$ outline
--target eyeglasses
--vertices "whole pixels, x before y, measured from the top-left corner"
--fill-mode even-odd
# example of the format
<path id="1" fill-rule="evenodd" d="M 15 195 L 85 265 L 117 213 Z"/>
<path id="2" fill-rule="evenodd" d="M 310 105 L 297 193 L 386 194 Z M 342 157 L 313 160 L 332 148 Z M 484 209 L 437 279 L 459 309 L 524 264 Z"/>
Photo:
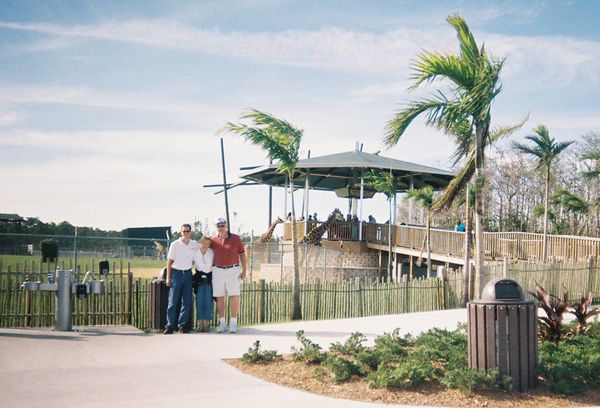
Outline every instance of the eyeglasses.
<path id="1" fill-rule="evenodd" d="M 188 230 L 182 230 L 182 233 L 189 233 L 192 231 Z"/>

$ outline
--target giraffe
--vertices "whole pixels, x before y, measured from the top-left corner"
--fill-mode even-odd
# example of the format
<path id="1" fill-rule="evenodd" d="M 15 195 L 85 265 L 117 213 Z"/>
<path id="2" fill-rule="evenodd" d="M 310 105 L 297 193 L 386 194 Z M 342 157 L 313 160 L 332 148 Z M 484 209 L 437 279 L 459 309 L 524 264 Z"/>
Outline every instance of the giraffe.
<path id="1" fill-rule="evenodd" d="M 157 260 L 161 260 L 164 255 L 165 251 L 165 249 L 164 245 L 163 245 L 157 241 L 154 241 L 155 249 L 155 253 Z"/>
<path id="2" fill-rule="evenodd" d="M 336 208 L 329 216 L 327 220 L 320 225 L 314 228 L 308 233 L 305 236 L 300 242 L 300 244 L 307 244 L 312 245 L 321 246 L 321 239 L 324 234 L 333 223 L 337 222 L 338 214 L 342 213 Z"/>
<path id="3" fill-rule="evenodd" d="M 279 216 L 270 226 L 268 229 L 259 239 L 254 242 L 254 244 L 268 244 L 271 240 L 275 229 L 277 225 L 284 222 Z M 266 257 L 268 250 L 268 245 L 254 245 L 254 259 L 262 263 Z M 246 258 L 249 265 L 250 263 L 251 249 L 248 243 L 245 247 Z"/>

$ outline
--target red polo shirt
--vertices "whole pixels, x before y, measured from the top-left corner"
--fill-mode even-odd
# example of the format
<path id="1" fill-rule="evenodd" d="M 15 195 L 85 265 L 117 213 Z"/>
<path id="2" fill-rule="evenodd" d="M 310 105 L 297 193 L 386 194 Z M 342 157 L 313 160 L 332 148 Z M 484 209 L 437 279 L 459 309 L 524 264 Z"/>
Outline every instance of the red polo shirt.
<path id="1" fill-rule="evenodd" d="M 239 254 L 245 253 L 245 250 L 241 238 L 237 234 L 229 233 L 227 238 L 223 240 L 217 236 L 211 238 L 213 242 L 211 247 L 214 252 L 214 265 L 218 267 L 224 267 L 239 264 Z"/>

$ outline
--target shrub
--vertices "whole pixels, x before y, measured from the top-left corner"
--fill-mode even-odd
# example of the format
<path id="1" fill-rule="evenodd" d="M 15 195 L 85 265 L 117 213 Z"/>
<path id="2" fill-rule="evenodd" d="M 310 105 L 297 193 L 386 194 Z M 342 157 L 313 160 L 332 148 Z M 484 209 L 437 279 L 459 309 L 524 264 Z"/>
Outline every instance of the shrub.
<path id="1" fill-rule="evenodd" d="M 411 335 L 400 336 L 399 329 L 395 329 L 392 333 L 385 333 L 381 336 L 378 336 L 375 340 L 375 349 L 381 353 L 382 358 L 382 362 L 389 362 L 402 361 L 408 354 L 408 350 L 415 345 L 415 340 Z"/>
<path id="2" fill-rule="evenodd" d="M 363 334 L 358 332 L 354 332 L 344 343 L 336 342 L 331 344 L 330 351 L 338 352 L 338 353 L 350 356 L 355 356 L 360 352 L 366 349 L 365 343 L 367 339 Z"/>
<path id="3" fill-rule="evenodd" d="M 260 341 L 256 340 L 253 344 L 248 350 L 248 352 L 244 353 L 242 357 L 242 361 L 254 364 L 268 362 L 281 358 L 275 350 L 261 350 Z"/>
<path id="4" fill-rule="evenodd" d="M 423 383 L 424 381 L 433 379 L 435 375 L 433 367 L 425 362 L 412 359 L 403 362 L 394 367 L 390 366 L 380 365 L 378 370 L 368 375 L 367 379 L 372 387 L 378 388 L 401 389 L 408 389 L 413 388 Z"/>
<path id="5" fill-rule="evenodd" d="M 463 368 L 467 367 L 467 335 L 460 329 L 450 331 L 443 329 L 434 328 L 427 331 L 418 336 L 415 342 L 416 347 L 412 357 L 432 363 L 436 368 L 437 376 L 443 376 L 444 371 Z"/>
<path id="6" fill-rule="evenodd" d="M 581 392 L 587 384 L 593 387 L 600 385 L 600 339 L 592 336 L 576 335 L 560 343 L 555 343 L 548 341 L 541 343 L 539 349 L 538 373 L 545 379 L 550 390 L 555 393 L 569 395 Z"/>
<path id="7" fill-rule="evenodd" d="M 363 365 L 366 369 L 373 370 L 377 370 L 378 366 L 382 363 L 389 360 L 389 356 L 383 353 L 381 350 L 373 348 L 369 348 L 359 352 L 355 357 L 358 362 Z"/>
<path id="8" fill-rule="evenodd" d="M 353 375 L 363 376 L 366 375 L 365 371 L 360 368 L 360 367 L 350 360 L 340 356 L 334 355 L 329 355 L 322 364 L 326 367 L 333 373 L 334 377 L 334 382 L 338 383 L 349 380 Z"/>
<path id="9" fill-rule="evenodd" d="M 548 340 L 557 342 L 564 338 L 564 331 L 562 325 L 563 315 L 569 307 L 568 298 L 568 292 L 565 291 L 562 298 L 556 296 L 549 293 L 540 285 L 536 282 L 536 288 L 535 292 L 528 292 L 538 300 L 538 307 L 543 309 L 547 316 L 538 316 L 539 328 L 539 336 L 540 340 Z"/>
<path id="10" fill-rule="evenodd" d="M 321 347 L 317 344 L 313 342 L 304 335 L 304 330 L 300 330 L 296 333 L 297 339 L 300 343 L 300 348 L 293 347 L 291 348 L 293 359 L 296 361 L 302 361 L 308 364 L 317 364 L 323 362 L 327 356 L 327 353 L 321 351 Z"/>
<path id="11" fill-rule="evenodd" d="M 464 394 L 472 394 L 474 390 L 502 389 L 508 391 L 512 390 L 512 382 L 510 377 L 506 376 L 500 377 L 499 373 L 497 369 L 480 370 L 472 368 L 460 368 L 446 371 L 440 383 L 450 389 L 457 389 Z"/>

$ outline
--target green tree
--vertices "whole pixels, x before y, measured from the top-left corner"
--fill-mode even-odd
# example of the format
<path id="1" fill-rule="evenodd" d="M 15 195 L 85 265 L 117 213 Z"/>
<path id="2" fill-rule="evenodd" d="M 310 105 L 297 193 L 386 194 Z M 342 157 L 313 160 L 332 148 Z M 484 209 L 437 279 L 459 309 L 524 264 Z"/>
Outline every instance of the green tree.
<path id="1" fill-rule="evenodd" d="M 431 242 L 430 238 L 431 226 L 431 215 L 433 203 L 433 189 L 430 185 L 423 188 L 414 190 L 408 190 L 404 198 L 405 201 L 413 199 L 426 209 L 426 235 L 427 265 L 427 276 L 430 277 L 432 268 L 431 261 Z"/>
<path id="2" fill-rule="evenodd" d="M 591 207 L 593 207 L 595 203 L 589 203 L 579 196 L 561 187 L 552 198 L 551 202 L 556 205 L 561 205 L 564 209 L 564 210 L 573 215 L 573 219 L 571 219 L 571 233 L 578 234 L 582 232 L 578 227 L 580 220 L 576 218 L 579 216 L 585 216 L 589 214 Z M 586 223 L 587 232 L 589 235 L 589 218 Z"/>
<path id="3" fill-rule="evenodd" d="M 421 115 L 425 115 L 427 125 L 436 127 L 455 137 L 458 146 L 453 156 L 458 160 L 468 158 L 462 183 L 467 183 L 474 174 L 476 178 L 475 223 L 477 298 L 481 291 L 481 276 L 484 260 L 483 225 L 483 191 L 478 186 L 483 184 L 485 149 L 490 141 L 491 105 L 500 91 L 499 76 L 505 60 L 490 57 L 483 47 L 478 46 L 465 20 L 457 14 L 447 18 L 448 23 L 456 30 L 460 51 L 458 55 L 425 52 L 418 54 L 413 67 L 414 72 L 412 89 L 416 89 L 421 85 L 439 79 L 448 81 L 450 85 L 449 91 L 442 89 L 428 98 L 417 100 L 396 114 L 387 124 L 384 142 L 389 147 L 395 146 L 410 124 Z M 474 159 L 471 165 L 470 155 Z"/>
<path id="4" fill-rule="evenodd" d="M 393 221 L 392 219 L 393 215 L 392 206 L 393 200 L 396 194 L 396 184 L 395 179 L 391 171 L 389 172 L 381 172 L 372 170 L 365 175 L 366 186 L 378 192 L 384 193 L 387 198 L 389 206 L 389 214 L 388 237 L 388 257 L 386 277 L 386 281 L 390 281 L 392 270 L 392 229 Z"/>
<path id="5" fill-rule="evenodd" d="M 514 143 L 514 148 L 524 153 L 532 156 L 536 158 L 538 162 L 537 168 L 545 170 L 545 185 L 544 208 L 543 233 L 543 262 L 547 261 L 547 234 L 549 195 L 551 168 L 552 163 L 559 155 L 563 151 L 571 145 L 574 141 L 561 142 L 557 143 L 554 138 L 550 137 L 548 129 L 543 125 L 539 124 L 534 130 L 535 134 L 524 137 L 532 143 L 528 145 L 518 143 Z"/>
<path id="6" fill-rule="evenodd" d="M 583 172 L 583 177 L 590 180 L 600 179 L 600 150 L 596 150 L 585 153 L 581 158 L 583 160 L 589 160 L 593 162 L 592 166 L 588 170 Z"/>
<path id="7" fill-rule="evenodd" d="M 293 197 L 294 189 L 294 179 L 296 166 L 299 160 L 299 152 L 303 131 L 296 128 L 288 122 L 258 110 L 252 109 L 241 116 L 240 120 L 249 120 L 253 125 L 248 125 L 241 123 L 227 123 L 223 130 L 242 136 L 248 141 L 260 147 L 266 151 L 268 158 L 278 165 L 278 171 L 287 175 L 290 186 L 292 200 L 291 204 L 292 222 L 293 281 L 292 294 L 292 320 L 298 320 L 302 318 L 302 313 L 300 299 L 300 277 L 298 261 L 298 247 L 296 230 L 295 209 Z"/>

